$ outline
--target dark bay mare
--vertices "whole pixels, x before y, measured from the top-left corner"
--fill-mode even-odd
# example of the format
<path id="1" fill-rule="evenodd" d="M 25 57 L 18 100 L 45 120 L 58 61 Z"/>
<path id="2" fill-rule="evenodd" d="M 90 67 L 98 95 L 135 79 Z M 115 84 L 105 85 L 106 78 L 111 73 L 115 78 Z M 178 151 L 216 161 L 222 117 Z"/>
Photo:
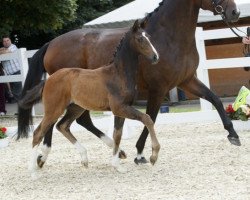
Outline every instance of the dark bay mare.
<path id="1" fill-rule="evenodd" d="M 161 58 L 158 64 L 153 68 L 150 62 L 143 58 L 139 58 L 139 68 L 137 85 L 139 90 L 144 89 L 148 91 L 147 112 L 155 122 L 161 104 L 167 92 L 176 86 L 212 103 L 217 110 L 223 123 L 224 127 L 228 132 L 228 138 L 231 143 L 235 145 L 240 145 L 240 141 L 231 121 L 227 116 L 224 110 L 221 100 L 195 76 L 199 61 L 195 40 L 195 32 L 200 8 L 214 12 L 214 14 L 221 14 L 225 20 L 229 22 L 238 20 L 239 13 L 234 0 L 163 0 L 158 8 L 146 16 L 147 22 L 146 32 L 151 35 L 151 40 L 158 51 Z M 77 66 L 84 68 L 93 69 L 101 66 L 109 62 L 112 57 L 112 53 L 128 28 L 121 29 L 81 29 L 69 32 L 58 37 L 46 44 L 33 56 L 23 90 L 23 95 L 41 81 L 42 75 L 46 72 L 52 74 L 61 68 L 66 67 L 71 68 Z M 18 138 L 23 137 L 27 137 L 31 118 L 31 109 L 24 109 L 19 106 L 18 125 Z M 84 112 L 76 121 L 98 137 L 105 135 L 94 126 L 88 112 Z M 148 130 L 145 127 L 136 145 L 137 153 L 136 163 L 145 162 L 143 155 L 143 151 L 148 134 Z M 45 136 L 44 144 L 51 147 L 52 127 Z"/>
<path id="2" fill-rule="evenodd" d="M 109 64 L 94 70 L 75 68 L 68 68 L 60 69 L 49 77 L 45 84 L 42 82 L 28 92 L 19 103 L 22 107 L 33 105 L 33 101 L 42 97 L 44 108 L 44 116 L 41 122 L 34 132 L 32 145 L 33 150 L 30 168 L 33 177 L 36 177 L 37 159 L 37 148 L 45 135 L 55 124 L 67 107 L 66 115 L 56 124 L 57 129 L 73 144 L 79 152 L 84 166 L 88 166 L 87 150 L 80 144 L 72 134 L 70 130 L 70 124 L 87 110 L 97 110 L 102 111 L 111 110 L 115 116 L 113 139 L 114 143 L 110 141 L 113 147 L 113 156 L 112 165 L 119 171 L 124 171 L 119 162 L 119 146 L 122 134 L 122 130 L 125 118 L 127 118 L 141 121 L 148 129 L 152 140 L 152 154 L 149 161 L 154 164 L 158 157 L 160 146 L 155 133 L 154 124 L 150 116 L 137 110 L 131 106 L 134 100 L 136 91 L 136 77 L 138 66 L 138 57 L 141 55 L 147 58 L 153 63 L 158 62 L 159 56 L 156 50 L 150 41 L 146 33 L 137 20 L 133 27 L 125 35 L 120 44 L 114 57 L 114 61 Z M 47 158 L 48 154 L 44 154 L 43 157 Z"/>

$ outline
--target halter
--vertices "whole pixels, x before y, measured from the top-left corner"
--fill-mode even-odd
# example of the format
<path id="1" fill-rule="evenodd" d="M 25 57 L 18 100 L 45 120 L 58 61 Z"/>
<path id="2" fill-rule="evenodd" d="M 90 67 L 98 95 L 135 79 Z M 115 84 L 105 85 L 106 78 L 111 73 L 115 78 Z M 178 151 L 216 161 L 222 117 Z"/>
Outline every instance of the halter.
<path id="1" fill-rule="evenodd" d="M 227 0 L 227 2 L 225 10 L 224 9 L 222 6 L 222 3 L 226 0 L 211 0 L 215 10 L 215 12 L 221 16 L 223 20 L 231 30 L 237 37 L 242 38 L 233 28 L 234 28 L 243 33 L 246 35 L 247 34 L 237 28 L 233 23 L 232 21 L 231 23 L 232 25 L 229 24 L 229 22 L 227 22 L 225 12 L 227 8 L 228 4 L 228 1 L 230 0 Z"/>
<path id="2" fill-rule="evenodd" d="M 212 0 L 212 3 L 217 14 L 221 15 L 221 16 L 223 20 L 231 30 L 237 37 L 242 38 L 239 34 L 235 32 L 236 31 L 232 28 L 234 28 L 239 31 L 243 33 L 249 37 L 250 35 L 250 33 L 246 34 L 246 33 L 240 30 L 235 26 L 233 22 L 231 22 L 232 25 L 228 24 L 230 23 L 226 21 L 225 11 L 221 5 L 225 0 Z M 249 57 L 250 55 L 250 45 L 245 44 L 244 46 L 243 53 L 245 56 Z M 227 3 L 226 8 L 227 10 L 228 2 L 230 0 L 227 0 Z M 245 70 L 249 71 L 247 69 L 249 68 L 245 67 Z"/>
<path id="3" fill-rule="evenodd" d="M 225 18 L 225 11 L 223 7 L 220 5 L 225 1 L 223 0 L 212 0 L 212 3 L 217 14 L 221 15 L 224 20 Z M 228 0 L 227 3 L 228 5 Z M 227 6 L 226 7 L 227 9 Z"/>

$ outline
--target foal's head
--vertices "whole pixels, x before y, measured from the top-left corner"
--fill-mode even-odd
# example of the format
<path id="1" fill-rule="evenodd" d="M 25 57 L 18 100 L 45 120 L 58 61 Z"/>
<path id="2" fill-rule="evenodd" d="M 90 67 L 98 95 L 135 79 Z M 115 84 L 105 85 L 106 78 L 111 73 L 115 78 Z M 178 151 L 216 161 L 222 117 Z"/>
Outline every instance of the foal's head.
<path id="1" fill-rule="evenodd" d="M 142 28 L 145 26 L 146 21 L 144 21 L 140 23 L 139 22 L 137 19 L 131 30 L 131 35 L 132 33 L 131 39 L 131 43 L 133 47 L 137 50 L 137 52 L 151 60 L 152 64 L 156 64 L 157 63 L 159 59 L 159 55 L 155 48 L 152 44 L 149 38 L 151 37 L 145 32 L 146 31 Z"/>
<path id="2" fill-rule="evenodd" d="M 238 20 L 240 13 L 239 9 L 238 9 L 234 0 L 196 0 L 197 4 L 201 4 L 200 7 L 205 10 L 209 10 L 213 12 L 215 13 L 213 14 L 218 14 L 222 15 L 226 22 L 233 22 Z"/>

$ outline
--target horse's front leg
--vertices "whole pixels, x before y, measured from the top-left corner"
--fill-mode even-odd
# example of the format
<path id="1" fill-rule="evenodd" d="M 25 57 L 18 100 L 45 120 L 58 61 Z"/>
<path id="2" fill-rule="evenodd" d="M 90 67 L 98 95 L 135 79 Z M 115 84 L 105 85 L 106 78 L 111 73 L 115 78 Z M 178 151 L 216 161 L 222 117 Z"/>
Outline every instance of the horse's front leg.
<path id="1" fill-rule="evenodd" d="M 155 90 L 150 90 L 148 94 L 147 108 L 146 113 L 150 116 L 154 123 L 156 120 L 156 118 L 160 107 L 165 95 L 165 91 L 157 90 L 153 89 Z M 137 152 L 137 156 L 134 160 L 135 163 L 138 164 L 144 164 L 148 162 L 145 158 L 143 154 L 143 152 L 148 134 L 148 130 L 146 126 L 145 126 L 136 144 Z"/>
<path id="2" fill-rule="evenodd" d="M 113 146 L 113 140 L 104 133 L 94 126 L 90 117 L 90 114 L 88 110 L 87 110 L 78 118 L 77 118 L 76 122 L 81 125 L 89 131 L 91 132 L 100 139 L 108 146 L 112 148 Z M 120 150 L 119 153 L 119 158 L 124 159 L 126 158 L 126 153 L 122 150 Z"/>
<path id="3" fill-rule="evenodd" d="M 120 117 L 115 116 L 114 121 L 114 127 L 113 138 L 114 142 L 113 151 L 112 166 L 117 169 L 116 170 L 120 172 L 125 173 L 127 170 L 120 165 L 119 151 L 120 153 L 119 147 L 122 135 L 122 131 L 125 119 Z"/>
<path id="4" fill-rule="evenodd" d="M 230 118 L 227 116 L 222 103 L 220 99 L 208 88 L 200 81 L 194 76 L 192 79 L 184 84 L 180 85 L 181 88 L 191 93 L 196 95 L 201 98 L 205 99 L 213 104 L 216 109 L 218 112 L 223 123 L 224 127 L 229 133 L 228 138 L 231 143 L 231 144 L 239 146 L 241 145 L 239 138 L 239 137 L 234 129 L 233 125 Z"/>

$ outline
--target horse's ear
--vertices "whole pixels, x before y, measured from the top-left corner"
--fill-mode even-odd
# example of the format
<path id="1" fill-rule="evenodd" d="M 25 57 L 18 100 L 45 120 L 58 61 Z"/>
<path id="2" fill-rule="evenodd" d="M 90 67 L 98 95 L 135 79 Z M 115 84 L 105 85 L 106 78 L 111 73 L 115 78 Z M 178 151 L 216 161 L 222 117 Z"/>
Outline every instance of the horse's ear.
<path id="1" fill-rule="evenodd" d="M 133 33 L 134 32 L 138 32 L 137 31 L 140 27 L 139 20 L 136 20 L 132 28 Z"/>
<path id="2" fill-rule="evenodd" d="M 141 21 L 140 26 L 142 29 L 145 29 L 147 25 L 148 21 L 148 18 L 145 18 L 145 19 Z"/>

